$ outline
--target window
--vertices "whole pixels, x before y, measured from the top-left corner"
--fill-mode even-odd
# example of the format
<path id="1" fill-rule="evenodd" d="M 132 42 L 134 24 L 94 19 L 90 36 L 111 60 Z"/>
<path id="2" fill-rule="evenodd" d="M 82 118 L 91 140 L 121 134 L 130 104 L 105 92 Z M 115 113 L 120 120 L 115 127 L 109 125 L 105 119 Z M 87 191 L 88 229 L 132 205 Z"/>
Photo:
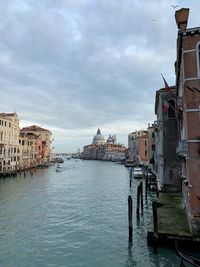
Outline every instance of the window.
<path id="1" fill-rule="evenodd" d="M 152 144 L 152 151 L 155 151 L 155 144 Z"/>
<path id="2" fill-rule="evenodd" d="M 175 103 L 175 101 L 171 99 L 169 100 L 168 101 L 168 106 L 169 104 L 168 111 L 168 118 L 176 118 Z"/>

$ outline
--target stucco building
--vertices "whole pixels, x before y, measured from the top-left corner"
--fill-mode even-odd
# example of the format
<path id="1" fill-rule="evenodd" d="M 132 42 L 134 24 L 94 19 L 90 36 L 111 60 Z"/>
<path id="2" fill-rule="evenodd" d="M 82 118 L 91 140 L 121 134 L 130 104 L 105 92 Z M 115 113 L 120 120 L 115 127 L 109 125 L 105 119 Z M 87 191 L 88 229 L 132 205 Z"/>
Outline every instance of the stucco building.
<path id="1" fill-rule="evenodd" d="M 128 138 L 128 153 L 129 159 L 132 159 L 136 164 L 140 163 L 141 164 L 147 164 L 148 162 L 148 131 L 146 130 L 138 130 L 140 131 L 136 131 L 129 133 Z"/>
<path id="2" fill-rule="evenodd" d="M 148 134 L 148 157 L 149 167 L 151 167 L 151 169 L 154 169 L 155 161 L 154 157 L 155 151 L 155 129 L 154 124 L 150 124 L 149 122 L 148 126 L 148 130 L 147 128 Z"/>
<path id="3" fill-rule="evenodd" d="M 19 123 L 19 119 L 16 113 L 0 113 L 0 174 L 5 172 L 7 173 L 12 172 L 17 170 L 17 166 L 19 161 L 19 130 L 20 132 Z"/>
<path id="4" fill-rule="evenodd" d="M 36 156 L 36 145 L 37 137 L 35 134 L 31 133 L 20 133 L 19 140 L 19 148 L 20 154 L 18 166 L 18 170 L 26 170 L 34 167 L 37 165 Z"/>
<path id="5" fill-rule="evenodd" d="M 158 182 L 159 189 L 163 190 L 167 187 L 179 191 L 181 190 L 181 186 L 179 174 L 180 170 L 180 162 L 177 157 L 176 153 L 176 149 L 178 142 L 178 125 L 176 107 L 176 95 L 175 86 L 164 88 L 156 91 L 155 112 L 157 116 L 157 120 L 154 124 L 155 130 L 155 150 L 154 157 L 155 163 L 154 170 L 156 174 Z"/>
<path id="6" fill-rule="evenodd" d="M 34 125 L 31 126 L 22 128 L 20 131 L 21 134 L 31 134 L 31 133 L 36 135 L 38 140 L 37 139 L 36 146 L 36 156 L 38 163 L 45 163 L 50 161 L 51 155 L 51 141 L 52 133 L 48 130 L 38 126 Z"/>

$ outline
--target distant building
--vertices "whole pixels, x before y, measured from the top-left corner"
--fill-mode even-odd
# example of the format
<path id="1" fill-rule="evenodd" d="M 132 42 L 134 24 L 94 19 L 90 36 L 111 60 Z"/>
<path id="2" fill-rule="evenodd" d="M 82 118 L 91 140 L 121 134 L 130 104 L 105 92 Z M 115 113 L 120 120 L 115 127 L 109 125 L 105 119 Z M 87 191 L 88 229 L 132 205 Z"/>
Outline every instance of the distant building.
<path id="1" fill-rule="evenodd" d="M 36 166 L 37 165 L 36 156 L 36 149 L 37 135 L 36 135 L 32 133 L 20 133 L 19 140 L 19 148 L 20 154 L 18 166 L 18 170 L 25 170 Z"/>
<path id="2" fill-rule="evenodd" d="M 148 134 L 148 156 L 149 168 L 150 166 L 153 170 L 154 169 L 155 161 L 154 157 L 155 151 L 155 127 L 153 123 L 151 126 L 149 122 L 148 126 L 148 130 L 147 128 Z"/>
<path id="3" fill-rule="evenodd" d="M 104 136 L 102 135 L 100 129 L 99 130 L 98 128 L 97 133 L 94 137 L 93 140 L 93 144 L 96 145 L 104 144 L 105 142 Z"/>
<path id="4" fill-rule="evenodd" d="M 138 130 L 140 131 L 135 131 L 130 133 L 128 136 L 128 153 L 129 159 L 132 159 L 135 163 L 146 164 L 148 163 L 148 131 L 144 130 Z"/>
<path id="5" fill-rule="evenodd" d="M 31 133 L 36 135 L 38 139 L 36 143 L 36 157 L 38 162 L 43 163 L 49 162 L 51 157 L 51 141 L 52 133 L 48 130 L 35 125 L 33 125 L 31 126 L 22 128 L 20 131 L 20 133 L 25 134 L 29 134 Z"/>
<path id="6" fill-rule="evenodd" d="M 19 119 L 16 113 L 0 113 L 0 174 L 3 173 L 7 173 L 15 171 L 17 167 L 19 160 L 19 129 L 20 131 L 19 124 Z"/>
<path id="7" fill-rule="evenodd" d="M 109 136 L 106 143 L 104 137 L 101 133 L 100 129 L 98 129 L 96 134 L 93 139 L 93 143 L 88 145 L 84 146 L 82 155 L 84 159 L 104 160 L 113 161 L 120 161 L 125 160 L 127 151 L 126 147 L 120 144 L 116 144 L 116 135 L 109 135 Z"/>

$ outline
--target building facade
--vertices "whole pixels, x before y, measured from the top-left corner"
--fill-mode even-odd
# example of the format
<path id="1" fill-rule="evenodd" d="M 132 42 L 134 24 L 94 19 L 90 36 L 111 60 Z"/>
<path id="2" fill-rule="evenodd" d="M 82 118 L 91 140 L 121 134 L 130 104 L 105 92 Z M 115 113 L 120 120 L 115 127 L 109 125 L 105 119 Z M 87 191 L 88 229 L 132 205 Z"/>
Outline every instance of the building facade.
<path id="1" fill-rule="evenodd" d="M 136 164 L 140 163 L 141 164 L 147 164 L 148 162 L 148 131 L 146 130 L 138 130 L 140 131 L 135 131 L 130 133 L 128 136 L 128 153 L 129 159 L 132 159 Z"/>
<path id="2" fill-rule="evenodd" d="M 179 123 L 179 144 L 177 148 L 177 154 L 181 160 L 182 164 L 181 169 L 183 200 L 184 206 L 186 209 L 190 228 L 194 234 L 200 234 L 200 27 L 190 29 L 186 29 L 189 12 L 189 9 L 182 9 L 177 11 L 175 16 L 178 28 L 177 47 L 177 59 L 175 64 L 176 70 L 176 84 L 177 104 Z"/>
<path id="3" fill-rule="evenodd" d="M 0 113 L 0 173 L 7 173 L 16 171 L 17 169 L 18 164 L 19 160 L 19 130 L 20 132 L 19 123 L 19 119 L 16 113 Z"/>
<path id="4" fill-rule="evenodd" d="M 149 167 L 154 170 L 155 161 L 154 157 L 155 149 L 155 128 L 153 123 L 152 126 L 149 122 L 148 126 L 148 130 L 147 128 L 148 134 L 148 157 Z"/>
<path id="5" fill-rule="evenodd" d="M 162 189 L 169 187 L 177 191 L 181 191 L 181 186 L 179 174 L 180 172 L 180 162 L 177 157 L 176 153 L 176 149 L 178 142 L 178 124 L 176 108 L 176 96 L 175 87 L 170 87 L 168 88 L 163 88 L 157 91 L 156 90 L 155 113 L 157 116 L 157 120 L 154 125 L 155 129 L 155 151 L 154 155 L 155 163 L 155 172 L 157 177 L 159 188 Z"/>
<path id="6" fill-rule="evenodd" d="M 18 166 L 18 170 L 26 170 L 31 168 L 36 167 L 37 163 L 36 158 L 36 145 L 37 137 L 35 134 L 31 133 L 20 133 L 19 140 L 19 148 L 20 154 Z"/>
<path id="7" fill-rule="evenodd" d="M 32 126 L 26 127 L 25 127 L 20 130 L 20 133 L 25 134 L 31 134 L 31 133 L 36 135 L 38 140 L 37 139 L 36 146 L 36 156 L 38 163 L 42 164 L 45 163 L 49 162 L 51 157 L 51 145 L 52 139 L 51 141 L 52 134 L 50 131 L 35 125 Z"/>

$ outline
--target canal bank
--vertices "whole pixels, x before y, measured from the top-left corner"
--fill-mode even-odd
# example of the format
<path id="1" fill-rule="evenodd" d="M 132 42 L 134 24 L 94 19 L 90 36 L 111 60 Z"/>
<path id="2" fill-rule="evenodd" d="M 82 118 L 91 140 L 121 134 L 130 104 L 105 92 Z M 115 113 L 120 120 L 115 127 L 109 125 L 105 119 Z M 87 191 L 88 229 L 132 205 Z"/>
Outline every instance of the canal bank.
<path id="1" fill-rule="evenodd" d="M 165 191 L 159 193 L 157 200 L 153 203 L 155 203 L 156 215 L 156 219 L 153 215 L 148 230 L 147 238 L 150 245 L 162 245 L 175 247 L 177 246 L 186 248 L 192 246 L 194 250 L 200 249 L 200 238 L 193 236 L 189 228 L 185 210 L 183 207 L 182 198 L 181 194 L 176 192 L 163 192 Z M 156 228 L 155 225 L 155 219 L 156 221 Z"/>
<path id="2" fill-rule="evenodd" d="M 147 246 L 147 229 L 152 215 L 151 204 L 155 197 L 154 193 L 150 193 L 147 200 L 144 204 L 144 209 L 139 222 L 136 218 L 136 192 L 139 181 L 134 178 L 131 191 L 129 189 L 129 170 L 122 165 L 109 162 L 72 160 L 62 163 L 63 171 L 57 174 L 54 166 L 47 169 L 38 170 L 32 177 L 29 173 L 26 177 L 20 176 L 13 178 L 0 179 L 1 194 L 0 199 L 0 211 L 1 223 L 0 234 L 1 238 L 0 247 L 0 266 L 18 266 L 22 267 L 33 266 L 82 266 L 86 267 L 100 266 L 104 267 L 133 266 L 178 266 L 179 260 L 174 250 L 160 247 L 155 254 L 153 247 Z M 129 247 L 128 235 L 127 198 L 130 193 L 133 198 L 133 244 Z"/>

